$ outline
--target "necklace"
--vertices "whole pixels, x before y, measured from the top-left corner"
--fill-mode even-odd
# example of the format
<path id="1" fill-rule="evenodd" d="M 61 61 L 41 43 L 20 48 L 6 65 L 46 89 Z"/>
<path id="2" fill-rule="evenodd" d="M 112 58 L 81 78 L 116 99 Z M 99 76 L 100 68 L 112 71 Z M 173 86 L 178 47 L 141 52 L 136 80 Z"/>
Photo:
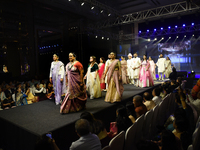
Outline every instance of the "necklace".
<path id="1" fill-rule="evenodd" d="M 70 71 L 74 65 L 76 61 L 74 61 L 69 69 L 69 65 L 68 67 L 69 72 Z"/>

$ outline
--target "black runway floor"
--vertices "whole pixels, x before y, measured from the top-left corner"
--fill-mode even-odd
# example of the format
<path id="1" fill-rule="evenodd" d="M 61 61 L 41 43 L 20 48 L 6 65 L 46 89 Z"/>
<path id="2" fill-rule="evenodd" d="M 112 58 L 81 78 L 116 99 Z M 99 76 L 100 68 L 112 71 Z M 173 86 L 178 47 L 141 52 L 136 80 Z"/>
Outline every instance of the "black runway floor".
<path id="1" fill-rule="evenodd" d="M 56 106 L 52 100 L 46 100 L 40 102 L 28 105 L 22 106 L 17 107 L 12 109 L 0 111 L 0 124 L 3 131 L 0 135 L 0 139 L 1 143 L 0 148 L 2 147 L 5 149 L 17 149 L 22 150 L 33 149 L 35 141 L 38 136 L 51 131 L 56 142 L 60 149 L 68 149 L 71 143 L 78 138 L 74 130 L 74 122 L 78 119 L 80 115 L 83 111 L 75 113 L 71 113 L 63 115 L 59 113 L 60 105 Z M 113 104 L 104 102 L 105 92 L 102 92 L 103 97 L 98 99 L 91 100 L 88 98 L 86 105 L 86 111 L 93 113 L 96 118 L 103 120 L 107 128 L 109 128 L 109 122 L 114 121 L 115 115 L 115 111 L 118 106 L 132 100 L 133 95 L 141 94 L 147 91 L 151 92 L 154 87 L 146 88 L 139 88 L 132 85 L 124 85 L 124 91 L 122 99 L 122 102 Z M 155 84 L 159 86 L 159 83 Z M 11 141 L 12 145 L 9 144 Z"/>

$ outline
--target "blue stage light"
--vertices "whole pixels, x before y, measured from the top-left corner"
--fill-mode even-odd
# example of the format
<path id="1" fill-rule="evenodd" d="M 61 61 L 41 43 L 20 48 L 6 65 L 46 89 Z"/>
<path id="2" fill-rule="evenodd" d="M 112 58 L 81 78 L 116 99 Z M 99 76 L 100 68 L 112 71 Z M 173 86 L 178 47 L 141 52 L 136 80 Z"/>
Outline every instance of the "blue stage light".
<path id="1" fill-rule="evenodd" d="M 192 23 L 192 25 L 193 27 L 194 23 Z"/>
<path id="2" fill-rule="evenodd" d="M 141 31 L 138 32 L 141 33 Z"/>
<path id="3" fill-rule="evenodd" d="M 177 28 L 177 26 L 174 27 Z"/>
<path id="4" fill-rule="evenodd" d="M 183 24 L 183 27 L 185 27 L 185 24 Z"/>
<path id="5" fill-rule="evenodd" d="M 172 27 L 169 26 L 168 28 L 170 29 Z"/>
<path id="6" fill-rule="evenodd" d="M 149 30 L 146 31 L 149 32 Z"/>
<path id="7" fill-rule="evenodd" d="M 156 31 L 156 29 L 153 30 Z"/>
<path id="8" fill-rule="evenodd" d="M 161 27 L 161 30 L 163 30 L 163 27 Z"/>

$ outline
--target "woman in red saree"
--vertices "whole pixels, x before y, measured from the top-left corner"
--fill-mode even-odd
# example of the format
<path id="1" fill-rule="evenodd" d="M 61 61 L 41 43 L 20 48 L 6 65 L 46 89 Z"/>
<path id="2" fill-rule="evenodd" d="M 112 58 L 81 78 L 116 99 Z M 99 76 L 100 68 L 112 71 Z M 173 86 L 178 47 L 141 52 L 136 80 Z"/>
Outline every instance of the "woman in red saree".
<path id="1" fill-rule="evenodd" d="M 109 103 L 120 102 L 121 100 L 124 89 L 122 82 L 122 77 L 121 64 L 119 60 L 114 58 L 116 57 L 116 54 L 114 52 L 112 52 L 110 53 L 111 59 L 109 62 L 108 67 L 106 67 L 105 74 L 106 76 L 107 74 L 107 80 L 108 88 L 105 99 L 105 102 L 111 102 Z"/>
<path id="2" fill-rule="evenodd" d="M 105 68 L 105 61 L 104 57 L 101 57 L 100 60 L 100 62 L 98 66 L 99 66 L 99 70 L 98 70 L 100 81 L 101 90 L 104 91 L 102 90 L 106 89 L 105 81 L 103 77 L 103 73 Z"/>
<path id="3" fill-rule="evenodd" d="M 85 106 L 87 98 L 86 87 L 83 81 L 83 72 L 84 72 L 82 64 L 78 61 L 76 59 L 76 55 L 73 53 L 69 53 L 69 62 L 66 67 L 66 76 L 67 86 L 68 84 L 67 92 L 63 101 L 60 108 L 60 113 L 64 113 L 75 112 L 79 111 L 85 108 Z"/>

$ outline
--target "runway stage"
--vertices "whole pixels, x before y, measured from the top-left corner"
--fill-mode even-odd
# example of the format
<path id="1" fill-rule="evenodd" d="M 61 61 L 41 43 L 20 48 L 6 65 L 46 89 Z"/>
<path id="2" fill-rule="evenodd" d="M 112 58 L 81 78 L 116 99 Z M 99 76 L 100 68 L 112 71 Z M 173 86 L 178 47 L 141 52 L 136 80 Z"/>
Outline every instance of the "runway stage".
<path id="1" fill-rule="evenodd" d="M 56 142 L 58 146 L 61 150 L 67 150 L 73 141 L 79 139 L 75 132 L 74 127 L 75 122 L 83 111 L 80 112 L 61 115 L 59 111 L 60 106 L 56 106 L 54 102 L 50 100 L 46 100 L 40 102 L 24 106 L 20 106 L 12 109 L 0 111 L 0 148 L 3 148 L 3 150 L 33 150 L 35 142 L 38 136 L 51 131 Z M 122 102 L 112 104 L 104 102 L 105 92 L 103 92 L 103 97 L 101 98 L 92 100 L 88 99 L 86 106 L 86 111 L 93 113 L 96 118 L 101 120 L 105 123 L 107 130 L 109 127 L 109 122 L 114 121 L 116 108 L 121 104 L 125 104 L 128 101 L 132 101 L 132 97 L 138 94 L 142 94 L 146 91 L 151 92 L 153 88 L 161 83 L 157 82 L 154 87 L 148 88 L 138 88 L 131 85 L 124 85 L 125 89 L 123 95 Z"/>

